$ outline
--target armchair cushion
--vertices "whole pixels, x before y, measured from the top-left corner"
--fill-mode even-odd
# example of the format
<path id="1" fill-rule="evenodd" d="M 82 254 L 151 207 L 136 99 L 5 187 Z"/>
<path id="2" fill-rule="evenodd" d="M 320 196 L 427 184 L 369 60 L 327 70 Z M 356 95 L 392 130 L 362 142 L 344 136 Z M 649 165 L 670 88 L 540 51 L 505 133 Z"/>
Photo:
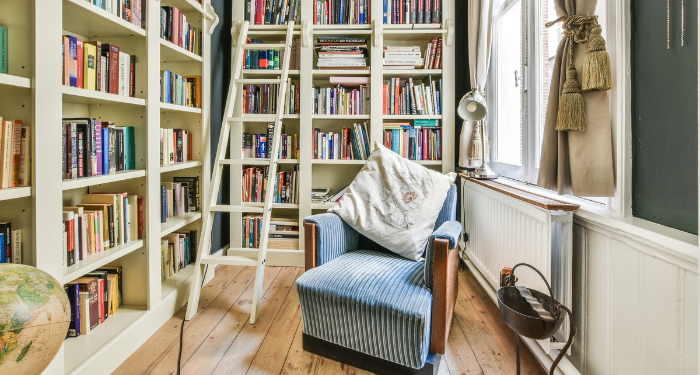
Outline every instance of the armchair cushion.
<path id="1" fill-rule="evenodd" d="M 303 332 L 308 335 L 399 364 L 417 369 L 424 367 L 430 344 L 432 294 L 424 285 L 424 263 L 407 260 L 396 255 L 367 250 L 357 250 L 340 256 L 322 266 L 307 271 L 296 282 L 302 311 Z"/>
<path id="2" fill-rule="evenodd" d="M 429 238 L 425 256 L 425 265 L 424 270 L 425 284 L 428 289 L 432 290 L 433 286 L 434 262 L 435 239 L 444 239 L 449 241 L 449 249 L 453 249 L 457 246 L 462 229 L 461 223 L 454 221 L 447 221 L 442 224 Z"/>
<path id="3" fill-rule="evenodd" d="M 359 234 L 351 227 L 342 220 L 338 215 L 330 213 L 315 215 L 304 218 L 304 222 L 311 222 L 316 224 L 316 265 L 320 266 L 336 258 L 341 255 L 358 249 Z"/>

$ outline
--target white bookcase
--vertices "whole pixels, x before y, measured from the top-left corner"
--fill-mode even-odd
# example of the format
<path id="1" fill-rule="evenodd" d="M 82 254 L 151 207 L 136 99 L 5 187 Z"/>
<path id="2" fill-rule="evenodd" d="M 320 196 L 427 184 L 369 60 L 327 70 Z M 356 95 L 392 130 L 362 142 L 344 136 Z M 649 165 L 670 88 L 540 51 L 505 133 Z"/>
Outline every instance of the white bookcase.
<path id="1" fill-rule="evenodd" d="M 13 228 L 22 229 L 23 263 L 36 266 L 65 283 L 105 265 L 121 265 L 123 269 L 123 306 L 90 334 L 67 340 L 45 374 L 109 374 L 130 355 L 186 302 L 193 273 L 192 265 L 161 283 L 160 238 L 182 228 L 200 231 L 202 213 L 194 212 L 160 223 L 160 182 L 172 181 L 173 176 L 200 176 L 200 201 L 205 203 L 210 177 L 209 109 L 210 105 L 210 39 L 206 31 L 212 22 L 205 15 L 206 0 L 203 5 L 191 0 L 148 0 L 144 15 L 147 19 L 147 30 L 140 28 L 99 8 L 86 0 L 5 0 L 0 2 L 0 24 L 9 29 L 9 74 L 0 74 L 0 117 L 21 119 L 32 128 L 31 152 L 32 160 L 31 187 L 0 189 L 0 221 L 12 221 Z M 144 237 L 91 256 L 68 268 L 62 267 L 62 206 L 78 203 L 83 194 L 99 191 L 126 191 L 144 198 Z M 63 117 L 91 117 L 135 127 L 136 169 L 116 174 L 63 181 L 61 174 L 61 125 Z M 63 86 L 61 35 L 78 35 L 82 40 L 117 44 L 124 52 L 135 55 L 138 63 L 137 96 L 133 98 Z M 175 6 L 185 14 L 189 23 L 202 28 L 203 52 L 199 57 L 160 38 L 160 6 Z M 189 108 L 160 103 L 160 70 L 171 69 L 180 75 L 202 75 L 202 108 Z M 193 133 L 193 161 L 160 167 L 160 128 L 181 128 Z"/>
<path id="2" fill-rule="evenodd" d="M 421 119 L 440 119 L 442 124 L 442 161 L 415 161 L 425 166 L 444 173 L 454 171 L 455 103 L 455 66 L 454 23 L 455 6 L 454 0 L 442 0 L 442 24 L 383 25 L 383 0 L 371 0 L 370 25 L 313 25 L 313 0 L 301 0 L 301 12 L 299 25 L 295 25 L 295 38 L 307 39 L 309 44 L 302 43 L 300 62 L 302 69 L 290 71 L 290 76 L 295 83 L 300 83 L 300 114 L 283 119 L 286 134 L 298 133 L 300 138 L 300 160 L 280 160 L 280 168 L 285 169 L 285 164 L 299 164 L 300 173 L 299 186 L 299 204 L 273 204 L 273 216 L 298 216 L 301 220 L 310 215 L 325 212 L 333 203 L 311 204 L 311 189 L 324 187 L 336 191 L 350 183 L 366 162 L 362 160 L 325 160 L 313 159 L 312 129 L 319 128 L 324 132 L 336 131 L 355 122 L 367 122 L 371 145 L 376 141 L 383 143 L 383 133 L 382 124 L 386 121 Z M 421 79 L 430 73 L 435 79 L 442 78 L 442 116 L 382 115 L 382 83 L 392 77 Z M 361 75 L 370 77 L 372 105 L 369 116 L 312 115 L 312 85 L 329 86 L 329 76 Z M 350 36 L 367 37 L 368 43 L 370 70 L 322 70 L 316 68 L 316 56 L 313 46 L 318 36 Z M 399 70 L 383 69 L 383 45 L 419 45 L 423 51 L 430 38 L 443 36 L 442 69 L 424 70 Z M 255 123 L 234 123 L 231 132 L 231 159 L 235 160 L 231 165 L 231 204 L 240 204 L 242 195 L 241 176 L 243 167 L 256 165 L 256 159 L 241 159 L 242 133 L 264 133 L 263 124 Z M 299 251 L 268 249 L 266 264 L 270 266 L 304 266 L 304 234 L 301 226 Z M 257 256 L 257 249 L 241 249 L 241 213 L 232 213 L 230 223 L 231 243 L 227 254 Z M 284 39 L 285 26 L 271 25 L 250 25 L 249 38 L 257 38 L 267 42 L 275 42 Z M 245 0 L 233 4 L 233 22 L 245 20 Z M 254 70 L 244 70 L 244 78 L 253 78 L 262 76 L 275 77 L 276 71 Z M 237 117 L 242 116 L 240 97 L 233 113 Z"/>

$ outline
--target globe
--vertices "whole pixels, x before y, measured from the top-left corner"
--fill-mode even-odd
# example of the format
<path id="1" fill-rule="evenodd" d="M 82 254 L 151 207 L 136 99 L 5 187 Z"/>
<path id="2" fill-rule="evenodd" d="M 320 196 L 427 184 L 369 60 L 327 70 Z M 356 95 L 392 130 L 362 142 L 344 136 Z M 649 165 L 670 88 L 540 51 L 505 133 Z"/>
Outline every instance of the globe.
<path id="1" fill-rule="evenodd" d="M 66 337 L 71 315 L 69 300 L 61 284 L 50 275 L 34 267 L 15 264 L 0 264 L 0 374 L 41 374 L 57 353 Z"/>

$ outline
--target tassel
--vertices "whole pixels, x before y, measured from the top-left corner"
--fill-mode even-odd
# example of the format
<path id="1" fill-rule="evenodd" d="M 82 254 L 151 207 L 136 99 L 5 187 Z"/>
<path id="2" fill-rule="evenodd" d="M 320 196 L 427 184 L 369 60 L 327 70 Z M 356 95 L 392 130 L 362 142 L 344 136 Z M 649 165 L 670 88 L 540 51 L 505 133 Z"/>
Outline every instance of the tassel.
<path id="1" fill-rule="evenodd" d="M 560 98 L 557 120 L 556 131 L 584 131 L 586 126 L 587 121 L 584 109 L 584 103 L 583 99 L 576 76 L 576 68 L 567 70 L 566 74 L 567 78 L 563 87 L 563 92 Z"/>
<path id="2" fill-rule="evenodd" d="M 470 154 L 469 158 L 473 160 L 482 160 L 482 143 L 483 145 L 481 134 L 481 127 L 477 121 L 474 127 L 472 140 Z M 485 142 L 486 151 L 486 155 L 488 158 L 490 149 L 488 140 L 487 138 Z"/>
<path id="3" fill-rule="evenodd" d="M 601 35 L 602 31 L 601 27 L 596 27 L 591 30 L 591 35 L 588 44 L 588 49 L 584 59 L 582 78 L 582 87 L 583 91 L 600 90 L 610 90 L 612 81 L 610 57 L 606 49 L 606 45 L 605 41 Z"/>

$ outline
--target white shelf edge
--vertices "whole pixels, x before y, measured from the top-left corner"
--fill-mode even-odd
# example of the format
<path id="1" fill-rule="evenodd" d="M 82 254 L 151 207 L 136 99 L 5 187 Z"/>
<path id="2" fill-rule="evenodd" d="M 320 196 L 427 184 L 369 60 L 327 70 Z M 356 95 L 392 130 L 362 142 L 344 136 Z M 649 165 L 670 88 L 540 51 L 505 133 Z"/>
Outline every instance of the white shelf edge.
<path id="1" fill-rule="evenodd" d="M 143 238 L 135 241 L 131 241 L 125 244 L 94 254 L 88 255 L 87 259 L 77 262 L 72 266 L 64 269 L 63 284 L 65 284 L 99 268 L 136 250 L 143 247 L 144 243 Z"/>
<path id="2" fill-rule="evenodd" d="M 383 69 L 383 73 L 385 76 L 390 75 L 398 75 L 402 76 L 413 75 L 425 75 L 430 74 L 441 75 L 443 71 L 440 69 Z"/>
<path id="3" fill-rule="evenodd" d="M 299 204 L 279 203 L 273 203 L 271 208 L 280 208 L 293 209 L 297 209 L 301 208 Z M 243 202 L 242 201 L 241 206 L 256 207 L 264 207 L 264 203 L 260 202 Z"/>
<path id="4" fill-rule="evenodd" d="M 412 119 L 412 120 L 416 119 L 437 120 L 442 120 L 443 116 L 441 115 L 382 115 L 383 119 Z"/>
<path id="5" fill-rule="evenodd" d="M 242 74 L 245 75 L 268 75 L 281 74 L 283 70 L 277 69 L 243 69 Z M 290 75 L 297 75 L 301 74 L 301 70 L 295 69 L 297 70 L 289 70 L 288 73 Z"/>
<path id="6" fill-rule="evenodd" d="M 173 111 L 193 113 L 201 114 L 202 110 L 201 108 L 194 107 L 190 107 L 179 105 L 167 103 L 164 103 L 160 102 L 159 104 L 161 111 L 162 112 Z"/>
<path id="7" fill-rule="evenodd" d="M 29 197 L 31 196 L 31 187 L 15 187 L 13 188 L 6 188 L 0 189 L 0 201 Z"/>
<path id="8" fill-rule="evenodd" d="M 371 69 L 363 70 L 365 69 L 312 69 L 312 75 L 319 76 L 343 75 L 348 75 L 371 76 Z"/>
<path id="9" fill-rule="evenodd" d="M 311 115 L 312 120 L 313 119 L 341 119 L 362 120 L 368 120 L 370 119 L 370 115 Z"/>
<path id="10" fill-rule="evenodd" d="M 164 300 L 169 297 L 172 293 L 176 293 L 178 289 L 187 283 L 193 278 L 194 274 L 195 264 L 191 262 L 191 264 L 180 270 L 172 276 L 161 281 L 161 300 Z"/>
<path id="11" fill-rule="evenodd" d="M 146 36 L 146 30 L 145 30 L 110 13 L 93 4 L 91 1 L 71 0 L 63 0 L 70 3 L 92 13 L 97 16 L 116 25 L 118 25 L 128 30 L 141 36 Z"/>
<path id="12" fill-rule="evenodd" d="M 339 203 L 335 202 L 326 202 L 322 203 L 312 203 L 311 205 L 311 209 L 329 209 L 337 205 Z"/>
<path id="13" fill-rule="evenodd" d="M 146 174 L 145 170 L 130 170 L 128 171 L 122 171 L 114 174 L 97 176 L 79 178 L 77 179 L 68 179 L 62 181 L 62 191 L 92 186 L 96 185 L 144 177 Z"/>
<path id="14" fill-rule="evenodd" d="M 103 101 L 105 104 L 114 103 L 118 103 L 145 106 L 147 101 L 144 99 L 96 91 L 68 86 L 62 86 L 63 100 L 65 102 L 86 103 L 93 100 L 95 105 Z M 75 99 L 77 98 L 83 98 L 81 99 Z"/>
<path id="15" fill-rule="evenodd" d="M 204 59 L 200 56 L 184 49 L 184 48 L 178 46 L 167 40 L 160 38 L 160 43 L 161 45 L 190 59 L 201 63 Z"/>
<path id="16" fill-rule="evenodd" d="M 202 215 L 200 212 L 189 212 L 182 216 L 174 217 L 167 219 L 166 223 L 161 223 L 161 227 L 160 236 L 161 238 L 174 232 L 175 231 L 180 229 L 187 225 L 200 219 Z"/>
<path id="17" fill-rule="evenodd" d="M 341 165 L 362 165 L 366 164 L 367 160 L 356 160 L 334 159 L 311 159 L 311 163 L 314 164 L 318 164 Z"/>
<path id="18" fill-rule="evenodd" d="M 187 162 L 183 162 L 170 165 L 166 166 L 161 166 L 160 169 L 160 173 L 164 173 L 181 170 L 191 168 L 198 167 L 202 165 L 202 161 L 189 161 Z"/>
<path id="19" fill-rule="evenodd" d="M 0 73 L 0 85 L 17 87 L 24 88 L 31 88 L 31 79 L 18 76 Z"/>

